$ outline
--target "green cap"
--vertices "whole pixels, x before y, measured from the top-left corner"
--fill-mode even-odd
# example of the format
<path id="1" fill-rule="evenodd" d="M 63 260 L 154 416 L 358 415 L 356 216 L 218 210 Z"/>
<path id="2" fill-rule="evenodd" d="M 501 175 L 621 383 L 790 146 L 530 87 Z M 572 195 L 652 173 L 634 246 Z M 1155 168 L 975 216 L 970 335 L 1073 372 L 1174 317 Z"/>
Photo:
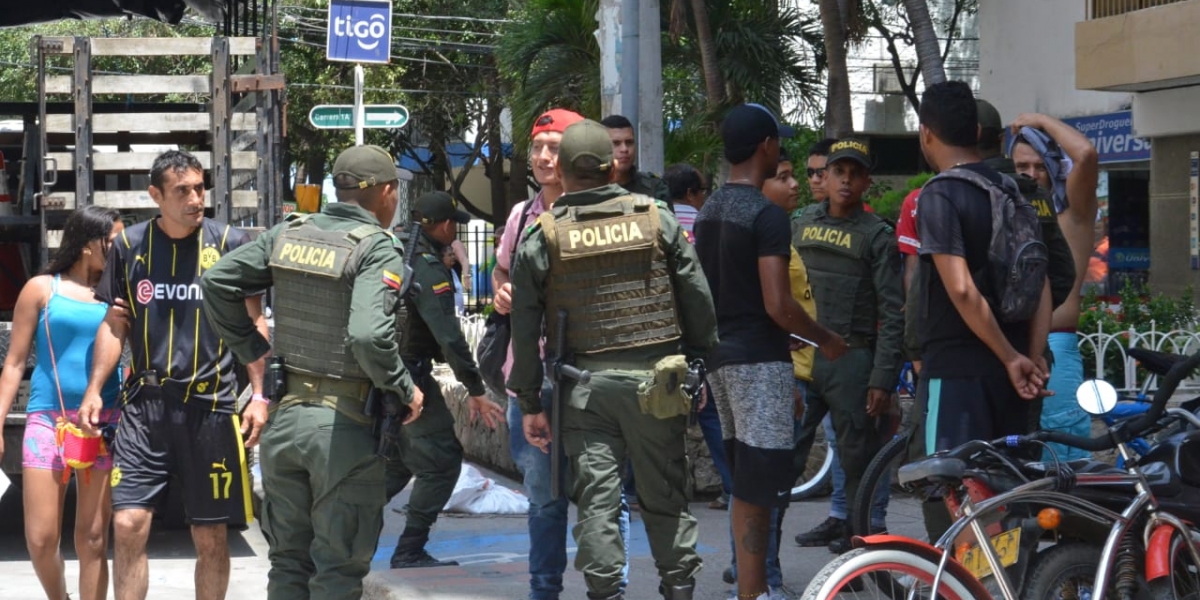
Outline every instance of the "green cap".
<path id="1" fill-rule="evenodd" d="M 988 130 L 999 131 L 1003 129 L 1002 119 L 997 109 L 988 101 L 981 99 L 976 99 L 977 111 L 977 119 L 979 127 L 984 130 Z"/>
<path id="2" fill-rule="evenodd" d="M 416 214 L 415 218 L 419 219 L 422 224 L 439 223 L 452 218 L 458 223 L 465 224 L 469 222 L 471 218 L 470 214 L 458 207 L 457 201 L 446 192 L 438 191 L 424 193 L 415 201 L 413 210 Z"/>
<path id="3" fill-rule="evenodd" d="M 607 128 L 594 120 L 586 119 L 566 127 L 559 148 L 559 164 L 564 172 L 575 174 L 586 174 L 607 173 L 613 166 L 613 151 L 611 138 Z"/>
<path id="4" fill-rule="evenodd" d="M 343 189 L 359 189 L 371 187 L 399 179 L 398 167 L 389 153 L 381 147 L 373 145 L 364 145 L 349 148 L 343 151 L 337 158 L 334 164 L 333 173 L 334 181 L 336 187 L 339 178 L 353 179 L 353 184 L 337 186 Z"/>

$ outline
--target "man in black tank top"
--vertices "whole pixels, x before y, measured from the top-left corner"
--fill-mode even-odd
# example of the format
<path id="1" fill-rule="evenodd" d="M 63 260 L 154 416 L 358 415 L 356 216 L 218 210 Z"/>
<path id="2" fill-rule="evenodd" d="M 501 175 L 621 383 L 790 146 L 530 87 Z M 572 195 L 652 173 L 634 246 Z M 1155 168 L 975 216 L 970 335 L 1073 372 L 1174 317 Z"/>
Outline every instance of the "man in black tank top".
<path id="1" fill-rule="evenodd" d="M 227 252 L 249 241 L 246 233 L 204 217 L 205 195 L 202 164 L 187 152 L 169 151 L 157 157 L 152 168 L 149 193 L 161 209 L 158 218 L 128 228 L 115 240 L 96 296 L 113 306 L 119 299 L 129 306 L 128 320 L 113 308 L 97 332 L 94 366 L 79 415 L 85 426 L 95 425 L 100 405 L 99 389 L 118 364 L 123 343 L 128 341 L 132 352 L 131 373 L 123 395 L 121 419 L 113 449 L 114 465 L 111 478 L 114 515 L 114 588 L 118 600 L 146 599 L 148 584 L 146 545 L 154 507 L 172 475 L 179 477 L 198 558 L 196 568 L 197 598 L 221 599 L 227 591 L 230 565 L 226 532 L 228 527 L 244 528 L 252 514 L 244 448 L 254 446 L 268 414 L 262 394 L 263 360 L 246 365 L 255 399 L 246 406 L 244 425 L 237 414 L 237 383 L 232 354 L 210 327 L 203 311 L 200 276 Z M 267 333 L 259 296 L 245 300 L 263 335 Z M 242 434 L 250 433 L 244 447 Z"/>

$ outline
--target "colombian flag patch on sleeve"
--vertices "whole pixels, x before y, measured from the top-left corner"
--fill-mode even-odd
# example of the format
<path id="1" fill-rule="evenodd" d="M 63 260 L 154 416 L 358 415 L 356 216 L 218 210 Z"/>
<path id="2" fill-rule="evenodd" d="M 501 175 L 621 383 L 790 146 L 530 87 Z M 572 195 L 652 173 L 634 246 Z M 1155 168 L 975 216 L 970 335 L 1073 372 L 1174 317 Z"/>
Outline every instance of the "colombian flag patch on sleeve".
<path id="1" fill-rule="evenodd" d="M 431 289 L 435 295 L 437 295 L 448 292 L 452 289 L 451 288 L 449 282 L 444 282 L 433 285 Z"/>
<path id="2" fill-rule="evenodd" d="M 383 270 L 383 274 L 382 279 L 383 283 L 394 289 L 399 290 L 402 286 L 402 277 L 387 270 Z"/>

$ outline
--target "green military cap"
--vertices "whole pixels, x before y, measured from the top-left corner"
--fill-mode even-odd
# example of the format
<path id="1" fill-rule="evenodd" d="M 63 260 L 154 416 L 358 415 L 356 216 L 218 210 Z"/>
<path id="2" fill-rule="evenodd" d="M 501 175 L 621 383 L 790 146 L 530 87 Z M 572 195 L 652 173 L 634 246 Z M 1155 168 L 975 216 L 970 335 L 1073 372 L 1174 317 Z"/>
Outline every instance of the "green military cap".
<path id="1" fill-rule="evenodd" d="M 607 128 L 594 120 L 586 119 L 566 128 L 559 146 L 559 163 L 564 172 L 575 174 L 584 174 L 607 173 L 613 166 L 612 142 Z"/>
<path id="2" fill-rule="evenodd" d="M 981 138 L 989 138 L 993 139 L 1002 133 L 1004 128 L 1001 117 L 997 109 L 988 101 L 981 99 L 976 99 L 977 113 L 977 121 L 981 131 Z"/>
<path id="3" fill-rule="evenodd" d="M 417 219 L 423 224 L 438 223 L 450 219 L 462 224 L 468 223 L 471 218 L 470 214 L 460 208 L 456 200 L 446 192 L 438 191 L 432 191 L 421 195 L 415 202 L 413 210 Z"/>
<path id="4" fill-rule="evenodd" d="M 371 187 L 400 179 L 397 164 L 387 151 L 377 145 L 362 145 L 346 149 L 338 156 L 334 164 L 333 173 L 335 185 L 342 189 L 358 189 Z M 338 179 L 353 180 L 348 184 L 338 185 Z"/>

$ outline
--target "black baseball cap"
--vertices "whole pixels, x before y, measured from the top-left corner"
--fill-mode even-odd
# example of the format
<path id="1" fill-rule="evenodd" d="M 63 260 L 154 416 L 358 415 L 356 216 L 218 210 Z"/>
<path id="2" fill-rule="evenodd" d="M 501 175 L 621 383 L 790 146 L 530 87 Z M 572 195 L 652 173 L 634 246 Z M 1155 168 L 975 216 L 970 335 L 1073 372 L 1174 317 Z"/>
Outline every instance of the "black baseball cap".
<path id="1" fill-rule="evenodd" d="M 359 189 L 371 187 L 399 179 L 399 170 L 397 164 L 389 153 L 381 147 L 374 145 L 352 146 L 342 152 L 334 162 L 333 175 L 336 182 L 339 177 L 353 179 L 353 184 L 340 186 L 341 189 Z"/>
<path id="2" fill-rule="evenodd" d="M 868 170 L 872 168 L 872 164 L 869 147 L 865 141 L 847 138 L 839 140 L 831 145 L 827 160 L 827 165 L 831 165 L 840 160 L 853 160 L 865 166 Z"/>
<path id="3" fill-rule="evenodd" d="M 421 195 L 414 204 L 414 211 L 422 224 L 438 223 L 446 220 L 452 219 L 461 224 L 467 224 L 471 219 L 470 214 L 460 208 L 456 200 L 446 192 L 438 191 L 433 191 Z"/>
<path id="4" fill-rule="evenodd" d="M 752 148 L 769 138 L 794 138 L 795 130 L 791 127 L 782 125 L 771 111 L 759 104 L 742 104 L 731 109 L 722 121 L 720 132 L 727 155 L 730 151 Z"/>

